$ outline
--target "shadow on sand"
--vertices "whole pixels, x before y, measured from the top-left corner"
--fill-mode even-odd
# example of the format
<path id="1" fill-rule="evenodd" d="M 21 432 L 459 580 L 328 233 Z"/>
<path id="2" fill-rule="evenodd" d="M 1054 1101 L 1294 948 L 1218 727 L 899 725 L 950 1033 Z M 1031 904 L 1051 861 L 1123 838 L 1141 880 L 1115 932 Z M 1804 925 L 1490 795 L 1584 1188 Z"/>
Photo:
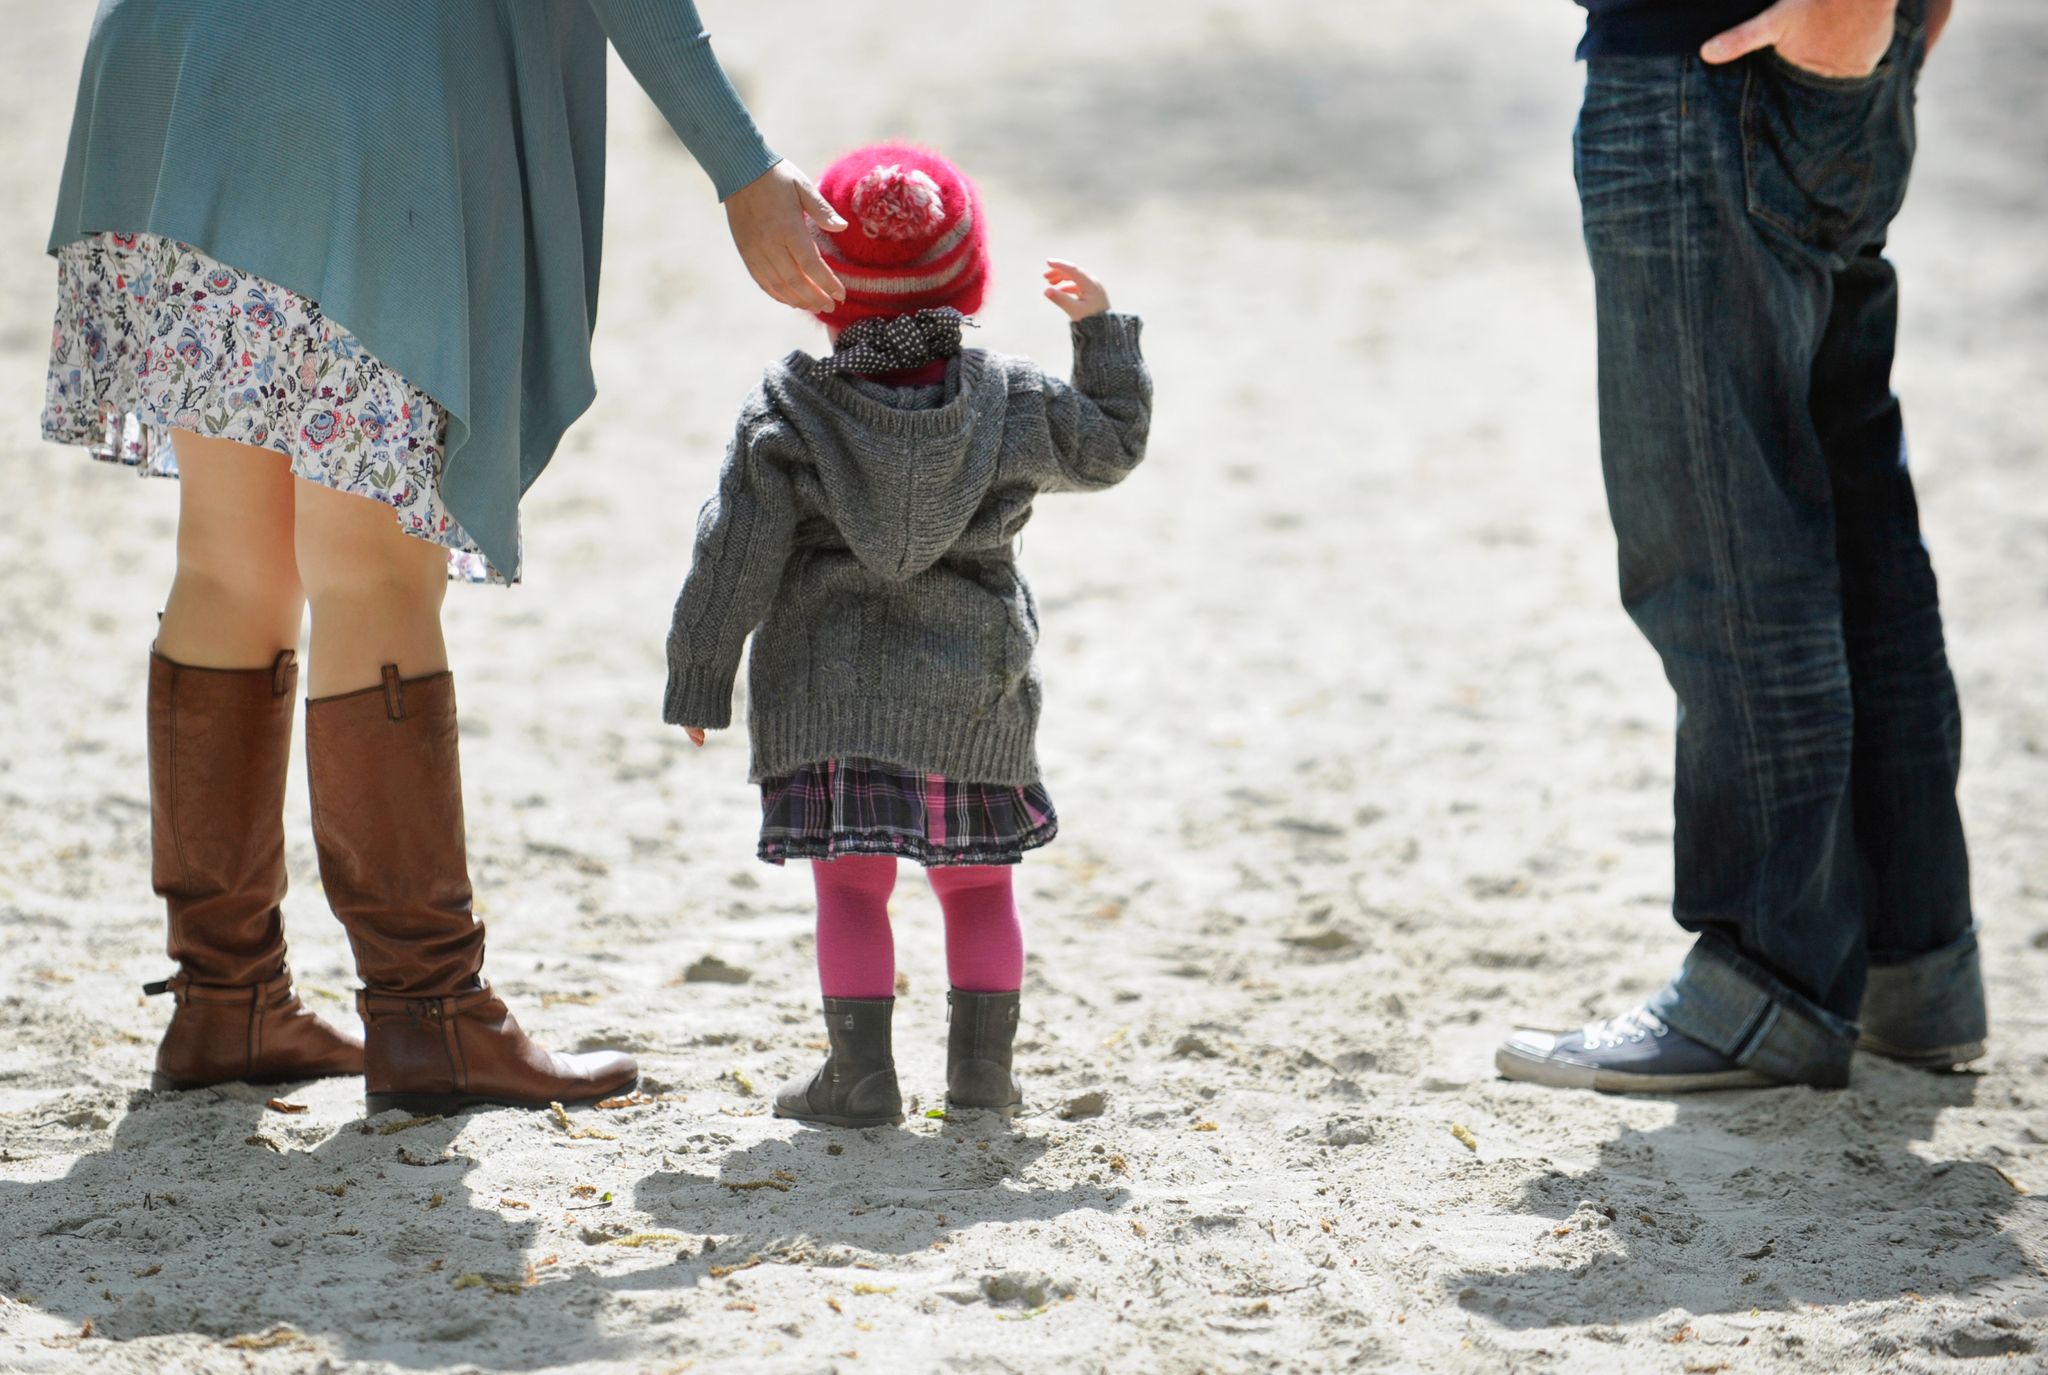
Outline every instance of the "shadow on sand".
<path id="1" fill-rule="evenodd" d="M 133 1093 L 107 1147 L 83 1156 L 60 1178 L 34 1183 L 0 1181 L 0 1220 L 29 1244 L 30 1264 L 11 1274 L 0 1267 L 0 1290 L 114 1341 L 193 1332 L 227 1339 L 283 1327 L 329 1341 L 346 1356 L 418 1368 L 470 1361 L 517 1371 L 603 1356 L 612 1346 L 567 1285 L 526 1288 L 519 1302 L 553 1307 L 545 1316 L 523 1310 L 518 1339 L 501 1347 L 494 1334 L 491 1283 L 522 1284 L 536 1224 L 531 1211 L 506 1210 L 495 1198 L 474 1198 L 464 1181 L 477 1163 L 451 1147 L 468 1118 L 430 1119 L 412 1126 L 398 1113 L 341 1126 L 266 1110 L 265 1098 L 288 1090 L 232 1085 L 180 1094 Z"/>
<path id="2" fill-rule="evenodd" d="M 1842 1091 L 1772 1090 L 1687 1096 L 1676 1101 L 1676 1119 L 1654 1130 L 1627 1130 L 1600 1145 L 1597 1163 L 1580 1172 L 1549 1172 L 1527 1183 L 1512 1210 L 1617 1242 L 1567 1262 L 1469 1271 L 1447 1285 L 1467 1310 L 1514 1330 L 1632 1322 L 1674 1310 L 1715 1315 L 1984 1292 L 2009 1281 L 2041 1282 L 2036 1266 L 2005 1232 L 2005 1217 L 2029 1202 L 1989 1163 L 1933 1159 L 1914 1145 L 1931 1141 L 1940 1114 L 1975 1102 L 1977 1077 L 1918 1073 L 1859 1056 L 1857 1088 Z M 1951 1333 L 1960 1355 L 2030 1353 L 2036 1342 L 2018 1331 L 1978 1331 Z"/>
<path id="3" fill-rule="evenodd" d="M 847 1131 L 799 1128 L 790 1138 L 771 1138 L 717 1158 L 713 1173 L 674 1168 L 647 1175 L 635 1187 L 635 1206 L 671 1230 L 721 1234 L 715 1250 L 684 1248 L 671 1265 L 607 1277 L 605 1284 L 616 1289 L 676 1289 L 758 1256 L 829 1266 L 848 1262 L 842 1247 L 879 1255 L 922 1253 L 981 1223 L 1050 1224 L 1077 1210 L 1115 1210 L 1129 1199 L 1126 1190 L 1111 1184 L 1038 1190 L 1019 1181 L 1051 1143 L 1022 1129 L 1006 1128 L 991 1114 L 965 1113 L 948 1118 L 937 1135 L 902 1127 Z"/>
<path id="4" fill-rule="evenodd" d="M 537 1275 L 528 1265 L 543 1246 L 539 1217 L 573 1207 L 594 1253 L 612 1238 L 602 1210 L 564 1197 L 503 1201 L 466 1183 L 478 1164 L 456 1142 L 471 1117 L 411 1120 L 397 1113 L 348 1123 L 271 1111 L 265 1099 L 284 1090 L 234 1085 L 182 1094 L 131 1093 L 105 1147 L 77 1157 L 66 1174 L 43 1182 L 0 1181 L 0 1219 L 28 1243 L 26 1264 L 0 1267 L 0 1292 L 114 1343 L 186 1332 L 227 1340 L 284 1329 L 329 1343 L 340 1355 L 418 1369 L 468 1363 L 520 1371 L 635 1354 L 597 1326 L 607 1295 L 643 1292 L 664 1299 L 667 1316 L 685 1316 L 697 1287 L 751 1256 L 829 1266 L 851 1262 L 842 1247 L 889 1255 L 920 1252 L 979 1222 L 1050 1223 L 1076 1209 L 1113 1209 L 1126 1198 L 1115 1185 L 1039 1190 L 1018 1181 L 1050 1143 L 978 1113 L 949 1119 L 940 1130 L 798 1131 L 722 1155 L 707 1145 L 700 1174 L 685 1166 L 646 1175 L 634 1187 L 634 1202 L 662 1232 L 670 1263 L 607 1273 L 584 1255 Z M 521 1307 L 516 1325 L 497 1321 L 510 1293 Z M 117 1104 L 109 1102 L 79 1126 L 102 1126 Z M 711 1250 L 693 1233 L 722 1239 Z"/>

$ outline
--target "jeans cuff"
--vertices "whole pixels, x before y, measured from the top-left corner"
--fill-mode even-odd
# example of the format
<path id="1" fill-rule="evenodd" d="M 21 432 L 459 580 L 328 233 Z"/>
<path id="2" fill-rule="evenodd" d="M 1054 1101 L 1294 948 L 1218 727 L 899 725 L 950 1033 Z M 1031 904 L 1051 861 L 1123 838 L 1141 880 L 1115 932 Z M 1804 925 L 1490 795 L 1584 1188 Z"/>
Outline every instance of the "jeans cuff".
<path id="1" fill-rule="evenodd" d="M 1649 1001 L 1650 1010 L 1679 1032 L 1772 1079 L 1821 1087 L 1842 1087 L 1848 1083 L 1857 1029 L 1782 983 L 1763 968 L 1713 936 L 1702 936 L 1687 956 L 1679 973 Z"/>
<path id="2" fill-rule="evenodd" d="M 1982 1042 L 1988 1034 L 1986 1005 L 1977 930 L 1974 926 L 1947 946 L 1898 962 L 1871 967 L 1860 1014 L 1864 1036 L 1892 1053 L 1924 1052 Z"/>

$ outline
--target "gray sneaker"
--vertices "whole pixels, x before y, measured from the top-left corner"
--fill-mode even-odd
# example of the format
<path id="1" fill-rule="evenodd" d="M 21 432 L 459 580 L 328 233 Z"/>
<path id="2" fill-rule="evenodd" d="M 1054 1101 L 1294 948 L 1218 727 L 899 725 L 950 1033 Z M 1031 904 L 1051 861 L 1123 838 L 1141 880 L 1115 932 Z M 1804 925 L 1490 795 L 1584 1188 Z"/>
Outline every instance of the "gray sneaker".
<path id="1" fill-rule="evenodd" d="M 1779 1082 L 1743 1066 L 1670 1027 L 1645 1006 L 1567 1033 L 1519 1028 L 1496 1052 L 1495 1067 L 1503 1077 L 1556 1087 L 1593 1089 L 1604 1092 L 1657 1094 L 1713 1089 L 1772 1086 Z"/>

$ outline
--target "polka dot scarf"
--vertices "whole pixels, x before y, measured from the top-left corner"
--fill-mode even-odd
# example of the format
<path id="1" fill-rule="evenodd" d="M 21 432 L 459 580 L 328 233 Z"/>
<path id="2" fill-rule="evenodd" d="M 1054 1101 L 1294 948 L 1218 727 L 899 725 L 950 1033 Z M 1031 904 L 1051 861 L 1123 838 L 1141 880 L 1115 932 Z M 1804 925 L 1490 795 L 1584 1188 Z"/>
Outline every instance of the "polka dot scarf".
<path id="1" fill-rule="evenodd" d="M 939 307 L 903 315 L 869 318 L 851 325 L 839 335 L 833 353 L 819 362 L 826 372 L 877 375 L 919 368 L 957 355 L 962 347 L 962 329 L 975 323 L 952 307 Z"/>

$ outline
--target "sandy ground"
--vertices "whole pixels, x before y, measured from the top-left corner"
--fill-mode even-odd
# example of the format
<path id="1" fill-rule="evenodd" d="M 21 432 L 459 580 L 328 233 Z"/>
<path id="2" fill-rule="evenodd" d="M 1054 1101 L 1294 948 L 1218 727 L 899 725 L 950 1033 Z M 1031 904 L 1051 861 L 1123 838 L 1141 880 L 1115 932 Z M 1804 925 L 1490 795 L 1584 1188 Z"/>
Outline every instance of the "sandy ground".
<path id="1" fill-rule="evenodd" d="M 354 1084 L 294 1088 L 286 1115 L 246 1088 L 161 1097 L 141 1090 L 166 1008 L 136 990 L 166 969 L 147 874 L 142 658 L 169 568 L 176 493 L 36 442 L 51 274 L 39 255 L 84 24 L 80 8 L 9 0 L 0 78 L 0 449 L 0 1369 L 35 1372 L 762 1369 L 1657 1371 L 2042 1369 L 2048 1360 L 2048 1014 L 2047 485 L 2047 18 L 2036 0 L 1971 0 L 1925 80 L 1920 180 L 1896 236 L 1908 311 L 1900 372 L 1970 725 L 1966 799 L 1992 986 L 1996 1049 L 1979 1074 L 1935 1077 L 1859 1062 L 1855 1087 L 1632 1102 L 1497 1082 L 1490 1047 L 1515 1020 L 1571 1024 L 1650 990 L 1684 949 L 1667 907 L 1671 708 L 1655 662 L 1617 609 L 1593 438 L 1590 302 L 1568 174 L 1576 12 L 1562 0 L 1347 7 L 1285 3 L 973 6 L 900 39 L 826 4 L 705 4 L 730 62 L 778 144 L 813 168 L 853 139 L 894 132 L 941 142 L 983 177 L 1001 276 L 981 342 L 1057 358 L 1063 330 L 1031 285 L 1036 258 L 1057 250 L 1094 265 L 1147 324 L 1160 404 L 1149 465 L 1115 494 L 1045 502 L 1024 546 L 1046 613 L 1044 759 L 1067 832 L 1021 872 L 1031 953 L 1022 1062 L 1032 1109 L 1013 1133 L 975 1116 L 855 1134 L 797 1130 L 766 1115 L 763 1093 L 816 1058 L 806 876 L 755 863 L 743 738 L 696 753 L 658 722 L 662 631 L 733 409 L 762 361 L 816 336 L 742 283 L 702 180 L 630 86 L 617 87 L 599 399 L 528 505 L 528 586 L 453 595 L 474 871 L 492 933 L 491 973 L 539 1035 L 638 1052 L 653 1103 L 575 1116 L 579 1137 L 539 1114 L 364 1120 Z M 930 894 L 908 874 L 898 902 L 903 1083 L 928 1107 L 942 1088 L 943 966 Z M 298 783 L 289 820 L 293 961 L 314 1004 L 342 1016 L 351 975 L 319 890 Z"/>

